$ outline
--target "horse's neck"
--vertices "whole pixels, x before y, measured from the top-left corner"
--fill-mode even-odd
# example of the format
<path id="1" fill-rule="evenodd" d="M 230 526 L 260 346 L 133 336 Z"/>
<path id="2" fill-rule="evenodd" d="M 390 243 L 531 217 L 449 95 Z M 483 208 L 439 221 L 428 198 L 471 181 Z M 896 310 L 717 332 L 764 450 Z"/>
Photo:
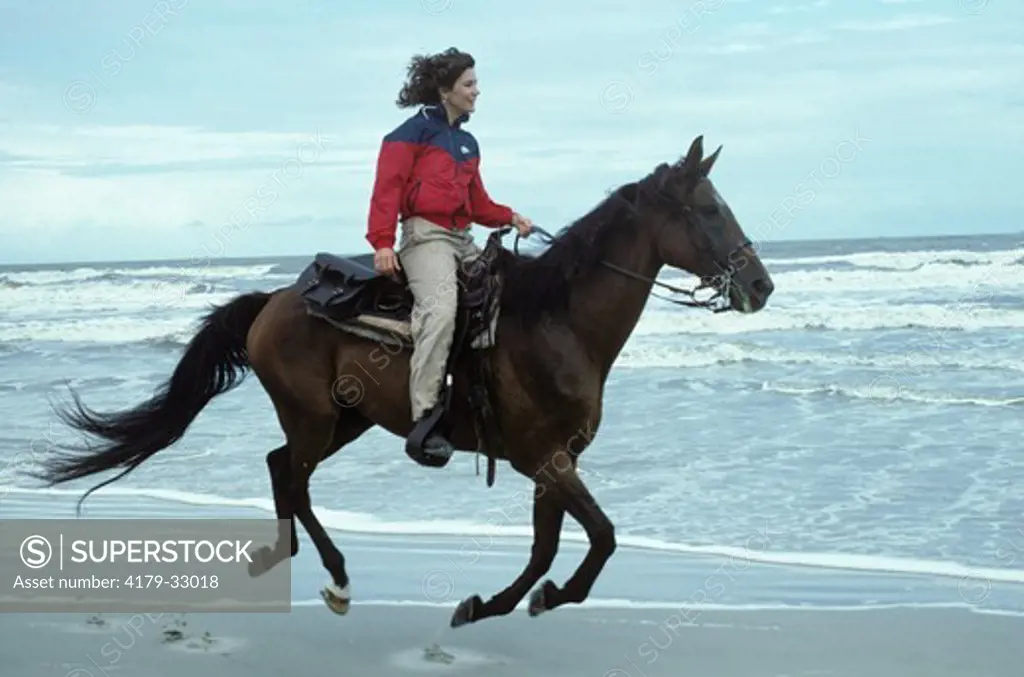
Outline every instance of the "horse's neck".
<path id="1" fill-rule="evenodd" d="M 570 320 L 571 329 L 590 354 L 601 366 L 602 376 L 606 376 L 637 323 L 652 289 L 652 283 L 637 279 L 598 263 L 595 270 L 575 282 L 571 293 Z M 613 238 L 603 255 L 605 261 L 649 279 L 655 278 L 662 266 L 649 239 L 638 229 L 632 233 L 635 237 L 626 237 L 627 230 Z"/>

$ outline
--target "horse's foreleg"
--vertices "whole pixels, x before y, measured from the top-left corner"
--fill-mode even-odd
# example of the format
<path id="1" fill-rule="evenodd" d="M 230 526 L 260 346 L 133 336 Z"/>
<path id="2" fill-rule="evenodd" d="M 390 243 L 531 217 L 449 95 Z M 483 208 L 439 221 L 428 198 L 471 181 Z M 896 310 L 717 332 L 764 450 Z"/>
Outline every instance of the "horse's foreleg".
<path id="1" fill-rule="evenodd" d="M 539 476 L 535 481 L 533 508 L 533 522 L 534 538 L 529 561 L 520 575 L 512 584 L 484 603 L 477 594 L 461 602 L 452 616 L 451 627 L 457 627 L 489 617 L 505 615 L 511 612 L 526 595 L 531 587 L 550 569 L 557 551 L 564 514 L 564 510 L 548 479 Z"/>
<path id="2" fill-rule="evenodd" d="M 565 508 L 586 532 L 590 545 L 586 556 L 562 589 L 548 580 L 530 596 L 529 613 L 534 616 L 567 603 L 581 603 L 586 599 L 602 569 L 616 549 L 614 526 L 593 497 L 577 473 L 574 462 L 554 464 L 554 491 Z"/>

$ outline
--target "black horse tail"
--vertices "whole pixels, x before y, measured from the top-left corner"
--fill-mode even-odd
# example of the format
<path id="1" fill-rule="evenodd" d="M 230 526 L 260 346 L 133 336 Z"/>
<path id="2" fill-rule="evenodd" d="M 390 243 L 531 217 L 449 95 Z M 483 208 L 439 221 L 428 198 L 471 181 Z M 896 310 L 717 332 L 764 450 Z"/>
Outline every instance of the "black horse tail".
<path id="1" fill-rule="evenodd" d="M 246 340 L 249 329 L 270 298 L 270 293 L 254 292 L 241 295 L 221 306 L 215 307 L 204 317 L 198 330 L 186 348 L 173 373 L 149 399 L 130 409 L 112 413 L 97 413 L 86 408 L 73 389 L 74 411 L 54 407 L 59 418 L 73 428 L 102 440 L 98 448 L 88 445 L 80 447 L 54 445 L 65 450 L 41 462 L 43 469 L 30 474 L 51 486 L 116 468 L 123 468 L 122 472 L 87 491 L 79 501 L 79 505 L 92 492 L 126 475 L 155 454 L 178 441 L 201 411 L 213 398 L 240 385 L 249 368 Z"/>

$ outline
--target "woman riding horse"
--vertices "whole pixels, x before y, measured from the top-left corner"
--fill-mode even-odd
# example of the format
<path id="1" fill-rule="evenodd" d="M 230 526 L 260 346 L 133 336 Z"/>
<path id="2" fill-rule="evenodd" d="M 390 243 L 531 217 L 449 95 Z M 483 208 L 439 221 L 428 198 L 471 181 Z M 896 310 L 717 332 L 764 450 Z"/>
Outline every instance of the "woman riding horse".
<path id="1" fill-rule="evenodd" d="M 480 154 L 476 138 L 462 127 L 474 110 L 479 93 L 473 56 L 452 48 L 438 54 L 414 57 L 408 68 L 408 78 L 395 102 L 401 108 L 420 106 L 419 110 L 383 138 L 377 162 L 377 168 L 369 212 L 367 239 L 375 250 L 374 265 L 379 272 L 390 275 L 404 270 L 414 301 L 410 327 L 414 345 L 410 366 L 411 419 L 419 425 L 427 423 L 439 401 L 440 388 L 455 330 L 457 305 L 457 285 L 453 284 L 459 264 L 464 265 L 481 253 L 469 231 L 473 222 L 492 228 L 512 223 L 524 237 L 532 228 L 531 220 L 490 199 L 479 172 Z M 424 440 L 423 451 L 442 460 L 450 457 L 455 448 L 439 433 L 432 433 Z M 397 220 L 403 223 L 398 255 L 394 250 Z"/>

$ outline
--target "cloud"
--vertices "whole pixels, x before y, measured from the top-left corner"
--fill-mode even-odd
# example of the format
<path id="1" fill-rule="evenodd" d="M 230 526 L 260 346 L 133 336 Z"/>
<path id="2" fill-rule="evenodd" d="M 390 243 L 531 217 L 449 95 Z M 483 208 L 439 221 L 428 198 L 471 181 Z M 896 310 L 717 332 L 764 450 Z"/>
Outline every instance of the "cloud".
<path id="1" fill-rule="evenodd" d="M 864 20 L 844 22 L 835 25 L 838 30 L 861 32 L 887 32 L 904 31 L 950 24 L 956 22 L 953 18 L 941 15 L 921 14 L 911 14 L 896 17 L 873 20 Z"/>
<path id="2" fill-rule="evenodd" d="M 213 132 L 196 127 L 165 125 L 40 125 L 7 123 L 0 126 L 0 151 L 30 161 L 46 162 L 53 167 L 102 167 L 106 164 L 143 167 L 166 163 L 243 160 L 265 161 L 270 157 L 285 159 L 296 154 L 300 147 L 336 147 L 339 141 L 316 129 L 305 132 L 276 133 L 272 132 Z"/>
<path id="3" fill-rule="evenodd" d="M 806 12 L 824 9 L 829 4 L 827 0 L 816 0 L 813 2 L 802 4 L 780 5 L 773 6 L 768 10 L 768 14 L 779 15 Z"/>
<path id="4" fill-rule="evenodd" d="M 18 30 L 0 29 L 0 256 L 54 255 L 56 245 L 82 256 L 185 256 L 231 222 L 245 218 L 244 234 L 231 241 L 229 255 L 300 252 L 313 247 L 366 249 L 362 237 L 379 138 L 409 113 L 393 106 L 409 55 L 457 44 L 475 53 L 483 91 L 480 110 L 468 127 L 482 143 L 484 178 L 492 195 L 553 229 L 578 216 L 612 188 L 680 155 L 697 133 L 725 147 L 715 181 L 747 224 L 769 211 L 858 126 L 876 141 L 787 228 L 786 237 L 926 231 L 946 218 L 959 194 L 1017 224 L 1024 212 L 994 176 L 1020 176 L 1020 161 L 1004 150 L 1024 142 L 1019 93 L 1023 88 L 1020 9 L 1007 3 L 981 15 L 908 12 L 894 3 L 777 2 L 774 7 L 734 0 L 680 3 L 652 0 L 639 15 L 615 0 L 522 1 L 509 6 L 456 1 L 443 15 L 369 3 L 286 9 L 264 0 L 229 6 L 190 2 L 158 34 L 145 39 L 115 76 L 100 65 L 153 4 L 113 0 L 96 14 L 71 11 L 57 27 L 35 5 L 19 5 Z M 77 114 L 65 107 L 64 91 L 77 78 L 95 88 L 94 106 Z M 313 163 L 297 163 L 295 153 L 319 131 L 332 143 Z M 601 95 L 612 82 L 623 88 L 625 108 L 611 113 Z M 948 164 L 958 166 L 958 190 L 949 190 Z M 900 215 L 898 224 L 883 219 L 887 207 Z"/>
<path id="5" fill-rule="evenodd" d="M 591 203 L 604 187 L 641 176 L 658 162 L 677 157 L 696 133 L 708 133 L 708 143 L 724 143 L 726 174 L 758 176 L 777 171 L 781 157 L 797 164 L 789 176 L 798 176 L 806 167 L 860 123 L 867 128 L 906 123 L 920 132 L 942 128 L 912 108 L 889 110 L 888 121 L 873 121 L 857 111 L 864 101 L 911 100 L 987 91 L 1013 84 L 1016 70 L 1000 49 L 979 46 L 940 61 L 932 50 L 919 47 L 908 52 L 906 63 L 879 72 L 845 70 L 842 59 L 833 65 L 806 53 L 795 55 L 805 65 L 779 80 L 741 69 L 724 79 L 700 86 L 698 96 L 675 96 L 670 85 L 675 80 L 669 69 L 633 83 L 635 100 L 616 133 L 596 133 L 612 124 L 606 112 L 589 103 L 587 116 L 578 118 L 582 96 L 596 97 L 602 79 L 580 80 L 571 88 L 526 82 L 496 92 L 499 102 L 488 103 L 477 136 L 482 142 L 484 177 L 497 200 L 565 202 L 566 186 L 573 186 L 575 206 Z M 168 233 L 185 224 L 205 223 L 210 230 L 239 217 L 264 223 L 333 218 L 357 232 L 362 228 L 379 138 L 385 127 L 362 123 L 306 132 L 216 132 L 196 126 L 159 125 L 77 126 L 7 124 L 0 127 L 0 198 L 10 219 L 5 227 L 19 229 L 83 227 L 148 229 Z M 968 119 L 984 119 L 1014 135 L 1012 112 L 987 111 L 983 101 L 969 98 L 949 101 L 943 109 Z M 740 202 L 769 201 L 777 187 L 756 182 L 739 186 Z M 551 115 L 528 119 L 513 102 L 534 100 L 551 106 Z M 318 138 L 325 149 L 311 163 L 298 163 L 299 148 L 307 148 L 312 161 Z M 258 216 L 244 216 L 247 203 L 261 209 Z M 966 144 L 967 135 L 944 142 L 953 146 Z M 987 125 L 977 125 L 970 136 L 987 134 Z M 258 197 L 261 190 L 275 192 L 274 199 Z"/>
<path id="6" fill-rule="evenodd" d="M 743 54 L 753 52 L 762 51 L 768 47 L 764 44 L 737 42 L 732 42 L 708 47 L 698 50 L 704 53 L 714 55 Z"/>
<path id="7" fill-rule="evenodd" d="M 315 186 L 321 192 L 331 177 L 366 164 L 372 154 L 338 147 L 340 142 L 320 130 L 302 133 L 219 133 L 193 128 L 148 125 L 60 127 L 49 125 L 6 125 L 0 127 L 0 204 L 4 204 L 9 228 L 24 229 L 79 227 L 129 227 L 137 229 L 170 229 L 192 222 L 222 222 L 230 219 L 232 212 L 248 203 L 262 186 L 266 195 L 259 198 L 267 204 L 283 203 L 308 193 Z"/>

